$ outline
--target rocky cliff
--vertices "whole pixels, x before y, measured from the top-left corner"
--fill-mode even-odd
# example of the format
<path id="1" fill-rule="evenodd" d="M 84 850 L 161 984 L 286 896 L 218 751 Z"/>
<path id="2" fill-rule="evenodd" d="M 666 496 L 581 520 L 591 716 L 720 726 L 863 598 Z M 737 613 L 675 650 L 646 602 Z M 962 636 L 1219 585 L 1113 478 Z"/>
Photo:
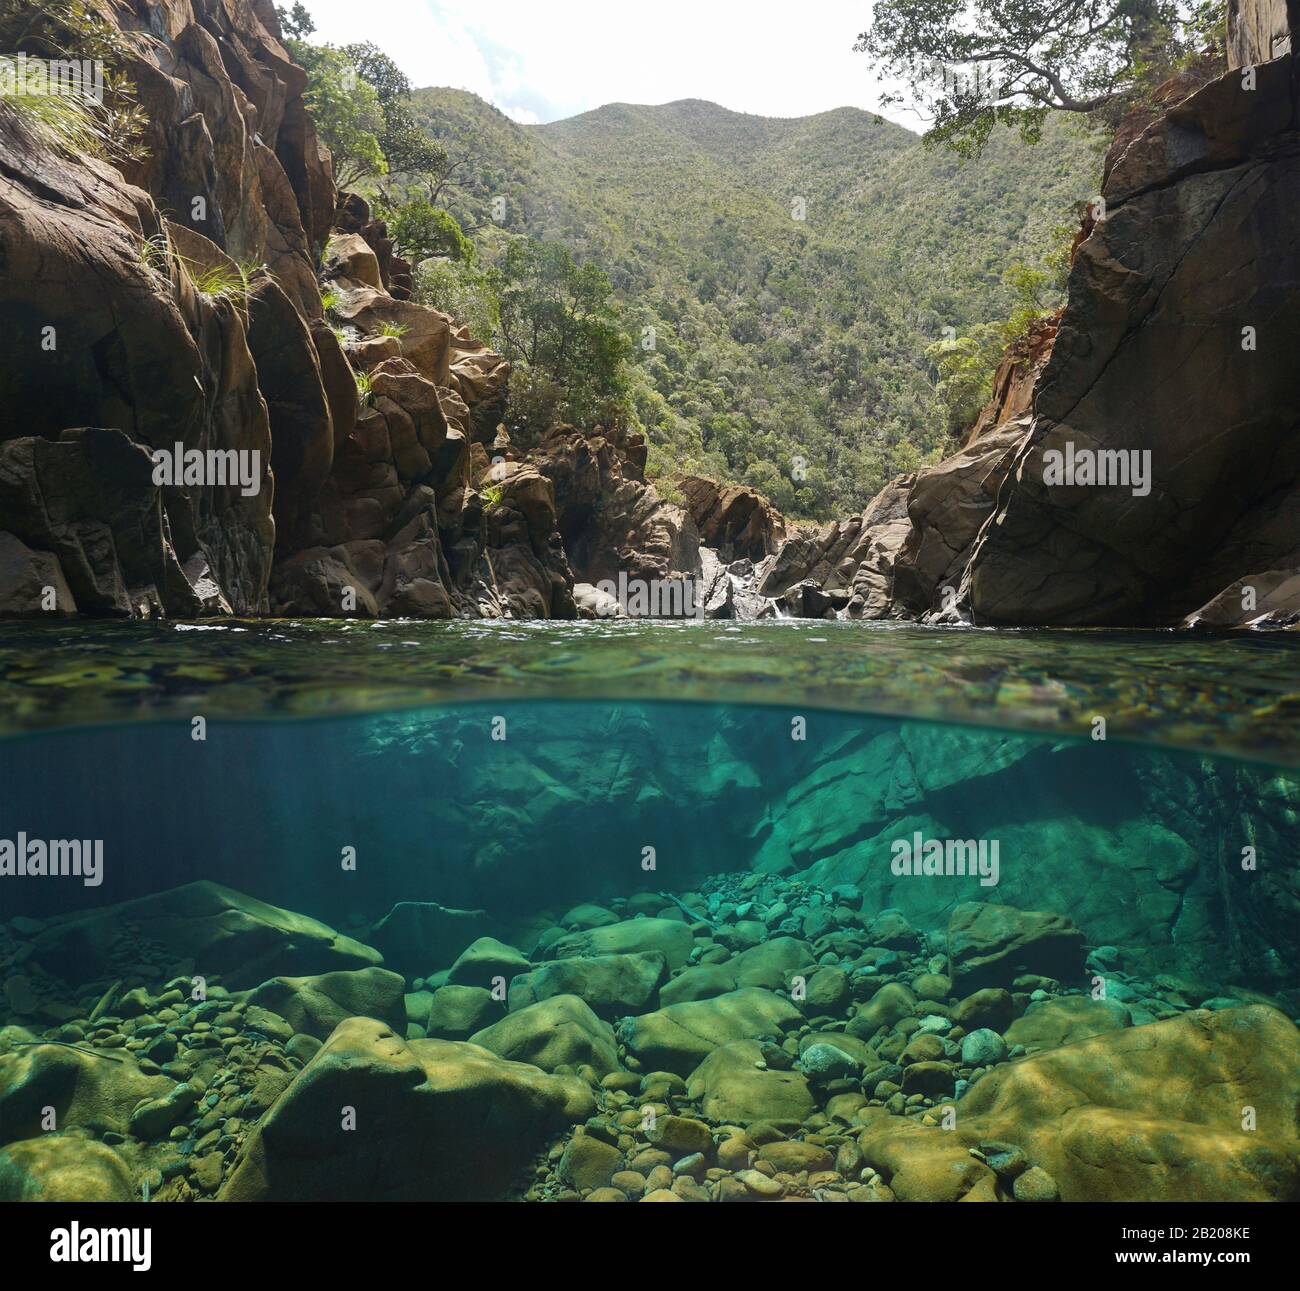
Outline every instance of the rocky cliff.
<path id="1" fill-rule="evenodd" d="M 775 559 L 782 582 L 811 578 L 840 614 L 988 624 L 1294 626 L 1300 621 L 1300 369 L 1294 360 L 1300 338 L 1300 82 L 1291 49 L 1300 8 L 1283 0 L 1231 0 L 1229 70 L 1192 92 L 1171 84 L 1163 111 L 1122 128 L 1107 160 L 1103 190 L 1076 244 L 1066 306 L 1048 342 L 998 374 L 993 402 L 958 455 L 887 487 L 862 516 L 789 541 Z"/>
<path id="2" fill-rule="evenodd" d="M 13 342 L 0 373 L 0 613 L 194 617 L 200 614 L 567 618 L 626 609 L 608 588 L 622 578 L 692 586 L 694 605 L 711 617 L 834 616 L 991 624 L 1293 626 L 1300 618 L 1300 371 L 1293 359 L 1300 333 L 1300 90 L 1290 44 L 1297 6 L 1284 0 L 1232 0 L 1229 72 L 1167 87 L 1161 110 L 1134 118 L 1116 136 L 1102 192 L 1077 240 L 1066 306 L 998 370 L 993 399 L 956 455 L 888 485 L 860 515 L 817 529 L 791 527 L 754 491 L 691 477 L 674 482 L 680 506 L 645 481 L 645 442 L 626 431 L 557 427 L 525 453 L 499 428 L 510 366 L 445 315 L 410 300 L 411 272 L 359 197 L 339 193 L 303 102 L 305 75 L 285 53 L 271 0 L 92 0 L 122 42 L 121 62 L 149 119 L 138 157 L 110 164 L 52 139 L 9 100 L 0 101 L 0 325 Z M 175 454 L 175 473 L 158 478 L 157 453 Z"/>
<path id="3" fill-rule="evenodd" d="M 644 444 L 636 437 L 558 429 L 526 463 L 497 428 L 510 367 L 446 316 L 409 301 L 410 272 L 360 198 L 335 192 L 329 155 L 320 147 L 302 97 L 307 77 L 286 54 L 271 0 L 93 0 L 120 45 L 118 59 L 148 118 L 138 157 L 111 163 L 46 133 L 17 100 L 0 100 L 0 329 L 13 341 L 0 370 L 0 613 L 191 617 L 208 613 L 322 615 L 575 617 L 573 562 L 681 577 L 699 572 L 699 541 L 684 510 L 664 502 L 643 480 Z M 156 453 L 172 454 L 174 471 L 158 477 Z"/>

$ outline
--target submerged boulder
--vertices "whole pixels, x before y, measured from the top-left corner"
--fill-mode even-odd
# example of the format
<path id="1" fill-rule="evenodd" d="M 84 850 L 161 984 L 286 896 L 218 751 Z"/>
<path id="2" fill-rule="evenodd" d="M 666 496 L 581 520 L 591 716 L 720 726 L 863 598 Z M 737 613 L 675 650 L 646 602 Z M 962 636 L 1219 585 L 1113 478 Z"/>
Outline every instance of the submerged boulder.
<path id="1" fill-rule="evenodd" d="M 139 942 L 154 949 L 157 967 L 165 971 L 178 960 L 191 961 L 201 976 L 221 976 L 229 988 L 248 988 L 279 974 L 361 968 L 383 964 L 379 952 L 308 916 L 266 903 L 217 883 L 202 880 L 159 893 L 91 911 L 74 913 L 49 920 L 31 939 L 33 959 L 49 973 L 77 983 L 141 971 Z"/>
<path id="2" fill-rule="evenodd" d="M 872 1120 L 858 1142 L 867 1163 L 881 1172 L 901 1200 L 949 1200 L 1007 1195 L 990 1170 L 1011 1158 L 1047 1173 L 1065 1201 L 1251 1201 L 1300 1199 L 1300 1032 L 1283 1014 L 1264 1005 L 1218 1011 L 1196 1010 L 1162 1022 L 1095 1035 L 998 1068 L 979 1080 L 956 1106 L 956 1130 L 948 1131 L 886 1116 Z M 1046 1197 L 1053 1192 L 1044 1185 L 1015 1193 Z"/>
<path id="3" fill-rule="evenodd" d="M 966 902 L 954 908 L 948 924 L 948 946 L 954 989 L 965 994 L 985 987 L 1009 987 L 1017 976 L 1024 973 L 1040 974 L 1069 982 L 1079 979 L 1084 971 L 1085 952 L 1083 934 L 1068 917 L 989 903 Z"/>
<path id="4" fill-rule="evenodd" d="M 404 1041 L 381 1023 L 360 1017 L 343 1023 L 294 1080 L 244 1146 L 219 1195 L 219 1200 L 376 1201 L 476 1200 L 497 1198 L 547 1136 L 594 1113 L 591 1091 L 577 1078 L 549 1075 L 535 1067 L 505 1060 L 475 1044 L 438 1040 Z"/>
<path id="5" fill-rule="evenodd" d="M 267 1009 L 285 1019 L 295 1031 L 325 1040 L 344 1019 L 355 1016 L 374 1017 L 398 1031 L 405 1025 L 404 978 L 380 967 L 354 971 L 342 971 L 307 977 L 277 977 L 264 982 L 248 995 L 249 1003 Z"/>
<path id="6" fill-rule="evenodd" d="M 551 948 L 551 956 L 556 959 L 581 956 L 587 957 L 655 952 L 661 953 L 670 968 L 677 969 L 686 963 L 694 944 L 694 939 L 688 927 L 679 920 L 662 918 L 639 918 L 573 933 L 560 939 Z"/>
<path id="7" fill-rule="evenodd" d="M 678 1003 L 652 1013 L 624 1019 L 618 1030 L 618 1039 L 645 1070 L 661 1070 L 687 1076 L 717 1048 L 734 1040 L 779 1038 L 783 1031 L 803 1021 L 802 1014 L 788 998 L 760 988 L 744 988 L 711 999 Z"/>
<path id="8" fill-rule="evenodd" d="M 0 1202 L 36 1201 L 70 1203 L 103 1202 L 127 1202 L 135 1200 L 131 1175 L 122 1159 L 108 1147 L 95 1141 L 72 1136 L 52 1134 L 13 1143 L 0 1150 Z"/>
<path id="9" fill-rule="evenodd" d="M 755 1040 L 739 1040 L 714 1048 L 690 1075 L 687 1086 L 688 1097 L 698 1102 L 703 1115 L 716 1122 L 742 1126 L 764 1121 L 785 1130 L 796 1127 L 815 1112 L 815 1103 L 806 1078 L 800 1072 L 768 1069 L 761 1044 Z"/>
<path id="10" fill-rule="evenodd" d="M 166 1076 L 142 1072 L 133 1057 L 123 1051 L 106 1056 L 75 1045 L 37 1043 L 0 1053 L 0 1142 L 36 1137 L 48 1129 L 45 1118 L 52 1107 L 58 1128 L 75 1128 L 98 1134 L 128 1132 L 132 1112 L 142 1101 L 164 1097 L 175 1085 Z"/>
<path id="11" fill-rule="evenodd" d="M 601 1076 L 618 1069 L 619 1065 L 612 1027 L 598 1018 L 583 1000 L 573 995 L 558 995 L 514 1012 L 471 1037 L 470 1041 L 506 1058 L 532 1063 L 548 1072 L 562 1066 L 573 1069 L 588 1064 Z"/>
<path id="12" fill-rule="evenodd" d="M 446 976 L 449 984 L 490 988 L 499 980 L 507 983 L 516 975 L 527 972 L 531 966 L 527 958 L 517 949 L 489 936 L 477 939 L 460 954 Z"/>
<path id="13" fill-rule="evenodd" d="M 633 954 L 566 958 L 542 966 L 513 980 L 509 989 L 509 1005 L 512 1012 L 557 995 L 574 995 L 582 998 L 598 1017 L 613 1020 L 626 1014 L 643 1012 L 653 1007 L 659 986 L 667 974 L 667 962 L 659 951 Z"/>

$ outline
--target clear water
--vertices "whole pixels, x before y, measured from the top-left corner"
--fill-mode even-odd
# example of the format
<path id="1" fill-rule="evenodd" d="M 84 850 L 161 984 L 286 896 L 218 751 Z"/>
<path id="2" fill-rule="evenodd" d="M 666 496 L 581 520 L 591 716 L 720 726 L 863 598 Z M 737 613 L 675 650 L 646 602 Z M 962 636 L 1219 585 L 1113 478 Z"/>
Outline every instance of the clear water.
<path id="1" fill-rule="evenodd" d="M 1157 635 L 941 632 L 842 625 L 380 625 L 281 624 L 6 629 L 0 637 L 0 838 L 99 840 L 103 881 L 32 875 L 0 878 L 0 954 L 7 980 L 0 1021 L 0 1113 L 6 1063 L 29 1062 L 43 1040 L 143 1064 L 161 1080 L 200 1076 L 217 1095 L 157 1136 L 67 1125 L 76 1144 L 98 1138 L 124 1161 L 132 1191 L 163 1197 L 225 1196 L 265 1117 L 245 1078 L 270 1040 L 226 1011 L 160 1004 L 169 983 L 198 974 L 236 994 L 277 973 L 314 974 L 341 967 L 337 956 L 253 940 L 212 968 L 205 930 L 188 954 L 180 915 L 164 937 L 131 905 L 68 933 L 73 918 L 205 880 L 320 922 L 381 953 L 406 995 L 407 1038 L 425 1044 L 429 1002 L 467 943 L 458 927 L 382 932 L 384 916 L 410 902 L 484 913 L 479 922 L 537 966 L 563 958 L 555 943 L 586 928 L 588 903 L 625 922 L 646 913 L 692 927 L 697 969 L 784 935 L 806 945 L 808 965 L 843 969 L 853 994 L 770 1036 L 798 1054 L 810 1034 L 851 1034 L 854 1015 L 882 986 L 947 973 L 952 989 L 914 1012 L 951 1018 L 961 997 L 947 953 L 952 912 L 970 901 L 1063 916 L 1079 929 L 1084 949 L 1067 974 L 1006 978 L 1020 1012 L 1044 997 L 1086 996 L 1102 971 L 1132 1026 L 1153 1025 L 1206 1003 L 1218 1010 L 1260 999 L 1293 1016 L 1300 1011 L 1294 866 L 1300 838 L 1300 778 L 1294 717 L 1300 701 L 1295 642 L 1177 640 Z M 819 1090 L 817 1111 L 794 1137 L 851 1136 L 826 1103 L 843 1092 L 893 1116 L 921 1118 L 980 1079 L 949 1045 L 955 1082 L 911 1099 L 864 1097 L 863 1072 Z M 491 1181 L 427 1184 L 434 1192 L 549 1197 L 582 1190 L 546 1153 L 568 1140 L 561 1126 L 537 1144 L 541 1165 Z M 637 1058 L 636 1021 L 653 1003 L 607 1014 L 629 1089 L 648 1066 Z M 985 866 L 902 867 L 899 852 L 929 843 Z M 195 1040 L 198 1018 L 225 1016 L 231 1043 L 211 1051 Z M 345 1168 L 326 1164 L 310 1195 L 352 1196 Z M 135 987 L 147 993 L 145 1026 L 120 1002 Z M 895 947 L 876 945 L 894 916 L 911 930 Z M 283 1064 L 296 1073 L 319 1046 L 305 1045 Z M 833 1192 L 863 1186 L 847 1176 L 822 1184 Z M 621 1147 L 629 1163 L 654 1139 Z M 678 1112 L 704 1115 L 683 1090 Z M 888 1057 L 888 1028 L 869 1041 Z"/>

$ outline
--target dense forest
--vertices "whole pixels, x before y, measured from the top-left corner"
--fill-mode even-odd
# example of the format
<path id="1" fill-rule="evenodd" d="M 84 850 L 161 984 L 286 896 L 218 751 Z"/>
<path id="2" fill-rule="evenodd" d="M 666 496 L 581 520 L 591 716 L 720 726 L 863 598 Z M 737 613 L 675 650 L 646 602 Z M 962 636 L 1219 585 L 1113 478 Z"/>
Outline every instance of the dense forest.
<path id="1" fill-rule="evenodd" d="M 555 124 L 521 127 L 467 91 L 423 88 L 411 96 L 412 115 L 447 151 L 449 176 L 437 196 L 479 247 L 476 262 L 441 269 L 435 302 L 474 313 L 473 278 L 518 236 L 562 243 L 579 263 L 598 265 L 607 274 L 633 349 L 627 402 L 652 442 L 652 473 L 685 467 L 755 484 L 791 515 L 819 518 L 860 508 L 888 478 L 951 449 L 951 433 L 972 415 L 1016 316 L 1054 305 L 1064 249 L 1099 178 L 1098 138 L 1067 122 L 1052 122 L 1045 143 L 1032 148 L 1008 130 L 996 132 L 981 157 L 968 161 L 872 114 L 849 108 L 791 121 L 756 117 L 692 99 L 655 107 L 614 104 Z"/>

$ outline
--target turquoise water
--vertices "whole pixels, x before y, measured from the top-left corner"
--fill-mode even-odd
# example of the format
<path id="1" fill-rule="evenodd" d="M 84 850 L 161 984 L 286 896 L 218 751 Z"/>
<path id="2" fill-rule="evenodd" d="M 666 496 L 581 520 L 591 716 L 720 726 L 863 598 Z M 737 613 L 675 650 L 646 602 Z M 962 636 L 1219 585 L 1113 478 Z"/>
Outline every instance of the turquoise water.
<path id="1" fill-rule="evenodd" d="M 660 1139 L 617 1117 L 648 1105 L 697 1119 L 715 1136 L 708 1166 L 682 1200 L 725 1199 L 729 1189 L 907 1195 L 885 1147 L 861 1169 L 840 1147 L 874 1132 L 873 1114 L 919 1122 L 1041 1052 L 1112 1030 L 1174 1025 L 1183 1014 L 1298 1014 L 1300 777 L 1294 769 L 1294 647 L 1087 634 L 844 633 L 834 624 L 688 636 L 678 627 L 553 632 L 334 624 L 182 632 L 168 628 L 7 632 L 0 747 L 0 840 L 78 841 L 88 872 L 1 877 L 0 1113 L 69 1078 L 39 1064 L 79 1063 L 77 1081 L 138 1080 L 115 1118 L 95 1121 L 68 1095 L 53 1139 L 11 1115 L 0 1154 L 0 1195 L 47 1195 L 54 1169 L 21 1153 L 59 1150 L 77 1165 L 72 1194 L 167 1198 L 350 1197 L 356 1162 L 329 1159 L 310 1177 L 273 1170 L 272 1118 L 298 1115 L 298 1089 L 365 1018 L 394 1029 L 418 1063 L 465 1061 L 467 1038 L 552 1080 L 568 1105 L 593 1099 L 583 1120 L 650 1189 Z M 595 1191 L 563 1116 L 520 1155 L 469 1144 L 502 1171 L 472 1180 L 403 1179 L 401 1134 L 372 1145 L 396 1195 L 558 1197 Z M 767 1045 L 761 1067 L 810 1100 L 791 1121 L 711 1092 L 703 1059 L 715 1046 L 752 1072 L 751 1044 Z M 828 1148 L 837 1169 L 767 1169 L 772 1186 L 723 1165 L 723 1136 L 775 1119 L 799 1151 Z M 664 1007 L 722 1000 L 706 1050 L 681 1054 L 660 1036 Z M 970 902 L 1015 925 L 1003 958 L 962 967 Z M 976 991 L 1007 995 L 987 1063 L 962 1048 Z M 208 1093 L 155 1125 L 137 1105 L 195 1082 Z M 830 981 L 815 1004 L 790 1000 L 796 978 Z M 742 991 L 763 1017 L 735 1024 L 727 1010 Z M 1089 1188 L 1045 1155 L 1062 1195 Z M 484 1127 L 504 1117 L 501 1091 L 487 1098 Z M 831 1074 L 807 1051 L 831 1037 Z M 332 986 L 275 984 L 335 972 Z M 557 993 L 581 1019 L 553 1016 Z M 196 977 L 216 996 L 192 999 Z M 1012 1177 L 986 1184 L 1011 1197 Z"/>

